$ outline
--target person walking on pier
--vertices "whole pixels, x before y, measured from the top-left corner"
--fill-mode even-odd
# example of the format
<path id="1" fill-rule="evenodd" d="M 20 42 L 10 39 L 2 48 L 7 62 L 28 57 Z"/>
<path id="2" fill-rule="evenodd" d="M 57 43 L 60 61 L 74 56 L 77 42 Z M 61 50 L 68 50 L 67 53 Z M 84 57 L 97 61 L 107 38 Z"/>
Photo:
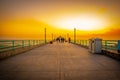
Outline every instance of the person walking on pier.
<path id="1" fill-rule="evenodd" d="M 69 44 L 71 42 L 71 38 L 69 36 L 68 42 L 69 40 Z"/>

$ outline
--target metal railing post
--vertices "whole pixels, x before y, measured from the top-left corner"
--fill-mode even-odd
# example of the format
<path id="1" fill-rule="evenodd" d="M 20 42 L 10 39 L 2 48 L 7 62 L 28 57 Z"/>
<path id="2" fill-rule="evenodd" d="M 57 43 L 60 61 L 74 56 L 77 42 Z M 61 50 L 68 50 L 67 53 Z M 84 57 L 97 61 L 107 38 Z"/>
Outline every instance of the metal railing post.
<path id="1" fill-rule="evenodd" d="M 80 46 L 81 44 L 81 39 L 80 41 Z"/>
<path id="2" fill-rule="evenodd" d="M 118 50 L 117 48 L 119 54 L 120 52 L 120 40 L 118 40 L 118 48 L 117 46 Z"/>
<path id="3" fill-rule="evenodd" d="M 38 45 L 38 41 L 36 39 L 36 45 Z"/>
<path id="4" fill-rule="evenodd" d="M 35 47 L 36 45 L 36 39 L 35 41 Z"/>
<path id="5" fill-rule="evenodd" d="M 30 48 L 30 40 L 28 40 L 28 45 Z"/>
<path id="6" fill-rule="evenodd" d="M 81 47 L 82 45 L 82 39 L 81 41 Z"/>
<path id="7" fill-rule="evenodd" d="M 14 50 L 14 39 L 12 42 L 12 50 Z"/>
<path id="8" fill-rule="evenodd" d="M 82 47 L 84 43 L 82 39 Z"/>
<path id="9" fill-rule="evenodd" d="M 82 40 L 83 44 L 82 45 L 84 46 L 84 39 L 83 42 Z"/>
<path id="10" fill-rule="evenodd" d="M 87 44 L 85 39 L 85 46 L 86 48 L 86 44 Z"/>
<path id="11" fill-rule="evenodd" d="M 87 39 L 86 41 L 86 48 L 87 46 Z"/>
<path id="12" fill-rule="evenodd" d="M 85 44 L 84 44 L 86 47 L 86 41 L 85 39 Z"/>
<path id="13" fill-rule="evenodd" d="M 40 39 L 39 41 L 39 46 L 40 44 Z"/>
<path id="14" fill-rule="evenodd" d="M 24 40 L 22 40 L 22 48 L 24 48 Z"/>
<path id="15" fill-rule="evenodd" d="M 83 40 L 83 46 L 85 46 L 85 40 Z"/>
<path id="16" fill-rule="evenodd" d="M 87 48 L 89 45 L 89 40 L 87 40 Z"/>
<path id="17" fill-rule="evenodd" d="M 37 45 L 37 40 L 35 40 L 35 45 Z"/>
<path id="18" fill-rule="evenodd" d="M 35 45 L 35 41 L 33 39 L 33 47 Z"/>
<path id="19" fill-rule="evenodd" d="M 105 50 L 107 50 L 107 40 L 105 40 Z"/>
<path id="20" fill-rule="evenodd" d="M 38 40 L 36 40 L 36 45 L 38 45 Z"/>

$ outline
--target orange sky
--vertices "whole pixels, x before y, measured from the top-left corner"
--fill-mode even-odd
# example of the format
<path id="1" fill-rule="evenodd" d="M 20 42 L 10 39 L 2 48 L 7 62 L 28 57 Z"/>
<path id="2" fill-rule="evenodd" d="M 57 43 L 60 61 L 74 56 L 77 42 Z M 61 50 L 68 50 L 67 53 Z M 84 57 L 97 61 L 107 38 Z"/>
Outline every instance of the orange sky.
<path id="1" fill-rule="evenodd" d="M 44 29 L 46 26 L 47 30 L 47 38 L 50 39 L 51 39 L 51 35 L 53 32 L 54 36 L 54 37 L 61 36 L 59 35 L 66 37 L 69 32 L 69 37 L 73 37 L 73 29 L 76 28 L 77 30 L 77 39 L 88 39 L 92 37 L 99 37 L 105 39 L 120 39 L 120 15 L 119 17 L 120 12 L 119 7 L 120 9 L 120 0 L 0 0 L 0 10 L 1 8 L 0 17 L 0 39 L 43 39 L 44 37 Z"/>

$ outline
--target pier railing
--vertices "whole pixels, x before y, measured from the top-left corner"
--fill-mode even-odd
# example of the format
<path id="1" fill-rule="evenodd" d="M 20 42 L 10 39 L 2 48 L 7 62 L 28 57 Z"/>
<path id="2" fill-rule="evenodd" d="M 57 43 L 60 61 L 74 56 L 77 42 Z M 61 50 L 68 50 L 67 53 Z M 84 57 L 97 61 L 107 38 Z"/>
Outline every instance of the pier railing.
<path id="1" fill-rule="evenodd" d="M 81 46 L 86 47 L 88 48 L 89 44 L 89 40 L 76 40 L 76 43 L 74 43 L 74 40 L 72 40 L 71 43 L 73 43 Z"/>
<path id="2" fill-rule="evenodd" d="M 43 40 L 0 40 L 0 52 L 8 51 L 9 50 L 13 50 L 17 48 L 21 48 L 33 46 L 44 44 L 45 44 L 45 41 Z M 120 40 L 102 40 L 102 48 L 103 50 L 107 50 L 118 51 L 119 49 L 118 43 Z M 76 43 L 75 44 L 88 48 L 89 46 L 89 40 L 76 40 Z M 71 42 L 74 43 L 73 39 Z M 47 42 L 49 42 L 48 40 Z"/>
<path id="3" fill-rule="evenodd" d="M 14 56 L 14 55 L 22 53 L 30 50 L 41 46 L 42 45 L 46 44 L 50 42 L 50 40 L 44 41 L 46 40 L 0 40 L 0 60 L 3 59 L 8 58 L 6 57 Z"/>
<path id="4" fill-rule="evenodd" d="M 119 45 L 120 45 L 119 41 L 120 42 L 120 40 L 102 40 L 102 49 L 108 51 L 109 50 L 110 51 L 111 50 L 111 51 L 119 51 L 120 50 Z M 89 47 L 89 40 L 76 40 L 76 43 L 75 44 L 80 45 L 80 46 L 87 47 L 88 48 Z M 74 41 L 71 41 L 72 43 L 74 43 Z M 119 44 L 119 45 L 118 45 Z"/>
<path id="5" fill-rule="evenodd" d="M 84 47 L 88 47 L 89 45 L 89 41 L 87 40 L 78 40 L 77 39 L 76 44 L 78 44 Z"/>
<path id="6" fill-rule="evenodd" d="M 43 40 L 0 40 L 0 52 L 2 52 L 10 50 L 14 50 L 18 48 L 22 48 L 27 47 L 35 46 L 43 44 L 45 44 L 45 41 Z"/>
<path id="7" fill-rule="evenodd" d="M 118 49 L 118 40 L 103 40 L 102 43 L 102 48 L 105 50 L 110 50 L 117 51 Z"/>

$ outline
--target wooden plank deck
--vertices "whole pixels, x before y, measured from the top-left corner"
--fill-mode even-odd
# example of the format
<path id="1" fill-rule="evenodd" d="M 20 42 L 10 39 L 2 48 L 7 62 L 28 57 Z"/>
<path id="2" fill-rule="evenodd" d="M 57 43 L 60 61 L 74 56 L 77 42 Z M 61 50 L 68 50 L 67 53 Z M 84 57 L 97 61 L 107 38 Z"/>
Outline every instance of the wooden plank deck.
<path id="1" fill-rule="evenodd" d="M 24 53 L 22 54 L 17 55 L 13 57 L 0 61 L 0 80 L 120 80 L 120 62 L 108 57 L 103 55 L 93 54 L 89 53 L 87 49 L 81 47 L 73 44 L 67 43 L 54 43 L 52 44 L 48 44 Z"/>

